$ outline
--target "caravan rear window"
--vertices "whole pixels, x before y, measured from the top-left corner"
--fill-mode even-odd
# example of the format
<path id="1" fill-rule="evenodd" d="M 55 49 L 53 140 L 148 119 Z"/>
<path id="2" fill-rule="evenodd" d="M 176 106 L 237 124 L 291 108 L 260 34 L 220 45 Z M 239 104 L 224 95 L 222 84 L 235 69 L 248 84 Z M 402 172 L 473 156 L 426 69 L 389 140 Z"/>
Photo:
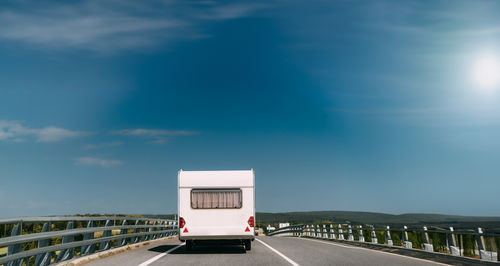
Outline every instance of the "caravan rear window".
<path id="1" fill-rule="evenodd" d="M 241 189 L 192 189 L 191 194 L 191 207 L 194 209 L 233 209 L 242 207 L 242 194 Z"/>

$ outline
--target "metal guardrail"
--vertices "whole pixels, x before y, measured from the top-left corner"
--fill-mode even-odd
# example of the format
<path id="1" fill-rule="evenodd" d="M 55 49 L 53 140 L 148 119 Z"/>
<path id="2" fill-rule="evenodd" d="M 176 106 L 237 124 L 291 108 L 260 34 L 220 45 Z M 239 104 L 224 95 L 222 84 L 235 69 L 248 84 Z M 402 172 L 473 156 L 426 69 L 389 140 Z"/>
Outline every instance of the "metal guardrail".
<path id="1" fill-rule="evenodd" d="M 87 217 L 77 216 L 63 216 L 61 217 L 35 217 L 0 219 L 0 224 L 5 229 L 11 227 L 10 237 L 0 237 L 0 249 L 7 247 L 7 252 L 0 256 L 0 265 L 11 266 L 31 265 L 42 266 L 71 259 L 77 256 L 84 256 L 121 246 L 178 234 L 177 222 L 173 220 L 132 217 L 110 216 Z"/>
<path id="2" fill-rule="evenodd" d="M 283 227 L 269 233 L 268 232 L 268 236 L 279 235 L 285 234 L 288 236 L 302 236 L 304 228 L 304 225 L 300 224 L 298 225 L 294 225 L 286 227 Z"/>
<path id="3" fill-rule="evenodd" d="M 302 225 L 300 224 L 278 229 L 267 234 L 270 236 L 282 235 L 334 240 L 364 242 L 374 244 L 380 244 L 390 246 L 394 246 L 393 236 L 397 236 L 397 242 L 401 242 L 401 247 L 411 249 L 415 248 L 422 249 L 429 252 L 440 252 L 435 246 L 433 242 L 435 236 L 430 237 L 431 234 L 440 235 L 444 240 L 446 250 L 444 252 L 457 256 L 465 256 L 464 251 L 464 236 L 471 236 L 474 238 L 473 243 L 473 250 L 482 260 L 495 261 L 499 261 L 498 256 L 500 233 L 486 232 L 481 228 L 474 230 L 462 230 L 456 231 L 452 226 L 448 229 L 438 228 L 429 229 L 425 226 L 421 228 L 409 228 L 406 226 L 400 229 L 392 229 L 388 226 L 384 227 L 376 227 L 372 226 L 364 227 L 361 225 L 332 225 L 321 224 Z M 412 238 L 421 241 L 421 247 L 414 247 L 409 234 L 412 234 Z M 487 242 L 485 238 L 489 238 Z M 357 231 L 357 234 L 353 233 Z"/>

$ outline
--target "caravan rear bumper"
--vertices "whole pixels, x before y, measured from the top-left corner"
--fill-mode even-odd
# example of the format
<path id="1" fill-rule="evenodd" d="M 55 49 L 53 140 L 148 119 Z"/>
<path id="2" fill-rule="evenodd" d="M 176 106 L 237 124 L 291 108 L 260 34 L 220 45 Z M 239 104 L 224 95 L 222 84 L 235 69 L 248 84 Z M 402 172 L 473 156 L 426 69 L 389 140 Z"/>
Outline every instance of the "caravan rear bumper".
<path id="1" fill-rule="evenodd" d="M 179 235 L 179 240 L 183 241 L 186 240 L 225 240 L 244 239 L 250 239 L 252 240 L 256 237 L 253 235 L 246 234 L 248 235 Z"/>

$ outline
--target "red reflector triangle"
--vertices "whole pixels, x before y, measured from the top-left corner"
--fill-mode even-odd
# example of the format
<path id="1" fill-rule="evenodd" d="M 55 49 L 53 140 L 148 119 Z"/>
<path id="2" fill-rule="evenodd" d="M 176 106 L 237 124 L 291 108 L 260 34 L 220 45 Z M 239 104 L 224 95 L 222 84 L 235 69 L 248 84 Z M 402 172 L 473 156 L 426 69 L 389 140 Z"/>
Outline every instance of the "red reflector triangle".
<path id="1" fill-rule="evenodd" d="M 248 225 L 245 230 L 245 232 L 249 232 L 250 230 L 248 227 Z"/>
<path id="2" fill-rule="evenodd" d="M 183 232 L 184 233 L 188 233 L 187 227 L 186 227 Z"/>

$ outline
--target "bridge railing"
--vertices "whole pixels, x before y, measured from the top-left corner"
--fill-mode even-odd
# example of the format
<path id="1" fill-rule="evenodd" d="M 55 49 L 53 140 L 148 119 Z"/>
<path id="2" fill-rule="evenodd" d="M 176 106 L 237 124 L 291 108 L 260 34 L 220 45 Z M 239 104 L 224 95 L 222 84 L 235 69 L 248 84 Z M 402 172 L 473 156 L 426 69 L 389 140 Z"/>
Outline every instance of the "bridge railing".
<path id="1" fill-rule="evenodd" d="M 294 225 L 286 227 L 280 228 L 276 230 L 269 233 L 268 234 L 269 236 L 278 235 L 297 236 L 302 236 L 303 232 L 304 225 L 300 224 L 298 225 Z"/>
<path id="2" fill-rule="evenodd" d="M 52 263 L 68 260 L 78 256 L 83 256 L 107 250 L 112 248 L 178 234 L 178 227 L 176 221 L 165 219 L 153 219 L 140 217 L 108 216 L 87 217 L 81 216 L 63 216 L 61 217 L 33 217 L 6 219 L 0 219 L 0 237 L 0 265 L 12 266 L 21 265 L 48 265 Z"/>
<path id="3" fill-rule="evenodd" d="M 271 232 L 267 235 L 283 235 L 304 237 L 342 241 L 348 241 L 379 245 L 394 246 L 410 249 L 418 249 L 430 252 L 446 253 L 451 255 L 473 257 L 491 261 L 500 261 L 498 249 L 500 248 L 500 233 L 490 232 L 485 232 L 481 227 L 474 230 L 454 230 L 453 226 L 447 229 L 435 227 L 410 228 L 406 226 L 399 228 L 391 228 L 390 226 L 378 227 L 372 226 L 336 224 L 309 224 L 307 225 L 293 225 L 285 228 L 281 228 Z"/>

